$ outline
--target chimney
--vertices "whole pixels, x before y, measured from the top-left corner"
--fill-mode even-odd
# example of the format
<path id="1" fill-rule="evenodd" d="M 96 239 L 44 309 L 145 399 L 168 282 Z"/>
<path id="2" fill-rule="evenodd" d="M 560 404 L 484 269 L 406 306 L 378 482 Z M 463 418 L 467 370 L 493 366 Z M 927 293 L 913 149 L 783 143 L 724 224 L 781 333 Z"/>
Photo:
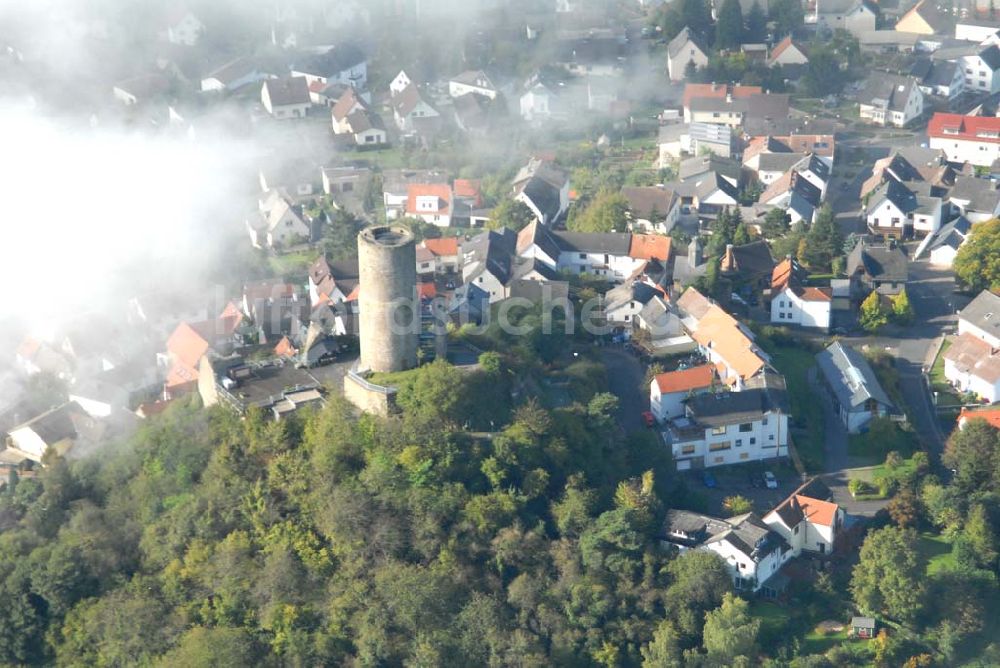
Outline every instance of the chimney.
<path id="1" fill-rule="evenodd" d="M 695 236 L 688 245 L 688 263 L 690 267 L 695 267 L 701 264 L 701 246 L 699 237 Z"/>
<path id="2" fill-rule="evenodd" d="M 729 253 L 733 250 L 734 245 L 731 243 L 730 243 L 726 245 L 726 252 Z"/>
<path id="3" fill-rule="evenodd" d="M 786 254 L 785 257 L 785 259 L 790 261 L 792 259 L 792 255 L 790 254 Z"/>

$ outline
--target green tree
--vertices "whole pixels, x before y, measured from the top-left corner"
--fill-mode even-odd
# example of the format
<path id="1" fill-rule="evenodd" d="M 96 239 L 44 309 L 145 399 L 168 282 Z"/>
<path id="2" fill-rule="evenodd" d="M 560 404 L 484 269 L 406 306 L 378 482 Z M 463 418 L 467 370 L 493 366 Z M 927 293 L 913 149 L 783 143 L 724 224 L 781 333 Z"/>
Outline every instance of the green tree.
<path id="1" fill-rule="evenodd" d="M 742 42 L 743 18 L 739 0 L 723 0 L 717 19 L 715 27 L 715 48 L 721 50 L 738 49 Z"/>
<path id="2" fill-rule="evenodd" d="M 735 228 L 733 236 L 733 241 L 734 245 L 742 245 L 750 243 L 752 239 L 748 226 L 745 223 L 741 222 Z"/>
<path id="3" fill-rule="evenodd" d="M 802 84 L 807 94 L 813 97 L 824 97 L 828 95 L 840 93 L 845 82 L 845 76 L 840 67 L 841 59 L 828 48 L 813 49 L 809 56 L 809 61 L 802 79 Z"/>
<path id="4" fill-rule="evenodd" d="M 987 508 L 984 504 L 978 503 L 971 507 L 963 529 L 963 537 L 975 558 L 978 566 L 994 572 L 997 566 L 998 552 L 998 539 L 995 526 Z"/>
<path id="5" fill-rule="evenodd" d="M 769 6 L 771 18 L 776 23 L 776 31 L 779 36 L 783 36 L 803 26 L 804 22 L 804 11 L 801 3 L 797 0 L 772 0 Z"/>
<path id="6" fill-rule="evenodd" d="M 204 666 L 231 667 L 248 666 L 258 664 L 260 659 L 252 637 L 244 629 L 219 627 L 215 628 L 194 627 L 186 632 L 180 639 L 178 646 L 159 659 L 155 665 L 165 668 L 176 666 Z"/>
<path id="7" fill-rule="evenodd" d="M 650 642 L 641 648 L 641 653 L 643 660 L 642 664 L 643 668 L 681 668 L 684 664 L 683 655 L 679 635 L 670 620 L 664 620 L 657 627 Z"/>
<path id="8" fill-rule="evenodd" d="M 885 615 L 892 619 L 909 622 L 919 615 L 922 607 L 925 577 L 925 565 L 922 561 L 917 547 L 918 539 L 914 530 L 894 527 L 888 527 L 870 532 L 861 547 L 859 564 L 854 567 L 850 588 L 855 601 L 862 610 L 868 613 Z"/>
<path id="9" fill-rule="evenodd" d="M 888 312 L 883 304 L 880 296 L 876 291 L 872 291 L 862 303 L 860 308 L 859 319 L 859 323 L 864 330 L 870 332 L 876 332 L 888 323 L 889 317 Z"/>
<path id="10" fill-rule="evenodd" d="M 605 190 L 598 194 L 583 211 L 573 213 L 567 223 L 568 229 L 579 232 L 624 232 L 627 224 L 628 202 L 620 193 Z"/>
<path id="11" fill-rule="evenodd" d="M 905 287 L 900 292 L 892 298 L 892 319 L 899 324 L 908 324 L 913 320 L 914 312 Z"/>
<path id="12" fill-rule="evenodd" d="M 766 40 L 767 32 L 767 17 L 757 0 L 754 1 L 746 16 L 745 39 L 746 43 L 762 43 Z"/>
<path id="13" fill-rule="evenodd" d="M 683 642 L 691 644 L 700 637 L 706 613 L 720 605 L 724 595 L 732 590 L 732 582 L 724 560 L 713 552 L 691 550 L 680 555 L 667 566 L 672 581 L 665 593 L 664 600 L 667 613 Z"/>
<path id="14" fill-rule="evenodd" d="M 502 200 L 491 212 L 487 225 L 489 229 L 499 229 L 505 227 L 515 231 L 518 231 L 532 222 L 535 218 L 530 208 L 522 202 L 508 197 Z"/>
<path id="15" fill-rule="evenodd" d="M 696 34 L 702 37 L 708 37 L 712 28 L 712 19 L 710 6 L 707 0 L 680 0 L 680 10 L 683 24 Z"/>
<path id="16" fill-rule="evenodd" d="M 987 289 L 1000 289 L 1000 219 L 993 219 L 974 226 L 968 239 L 958 250 L 953 265 L 954 270 L 961 283 L 971 290 L 976 291 Z"/>
<path id="17" fill-rule="evenodd" d="M 947 443 L 941 461 L 948 467 L 956 471 L 952 479 L 952 485 L 964 496 L 990 491 L 995 491 L 997 487 L 998 461 L 1000 450 L 1000 433 L 985 420 L 974 419 L 967 422 L 963 429 L 954 431 Z"/>
<path id="18" fill-rule="evenodd" d="M 834 257 L 838 256 L 843 245 L 843 238 L 837 225 L 833 211 L 829 204 L 824 204 L 819 210 L 814 221 L 806 235 L 806 248 L 805 257 L 799 257 L 803 262 L 813 269 L 828 269 Z"/>
<path id="19" fill-rule="evenodd" d="M 789 216 L 785 210 L 777 207 L 768 211 L 761 224 L 761 230 L 764 237 L 771 239 L 784 236 L 789 232 Z"/>
<path id="20" fill-rule="evenodd" d="M 719 608 L 707 613 L 703 633 L 703 644 L 711 665 L 734 665 L 741 662 L 747 665 L 757 655 L 757 639 L 761 621 L 750 616 L 748 602 L 727 591 Z"/>
<path id="21" fill-rule="evenodd" d="M 723 506 L 728 513 L 732 516 L 740 515 L 751 512 L 753 508 L 752 502 L 744 496 L 737 495 L 726 497 L 723 501 Z"/>
<path id="22" fill-rule="evenodd" d="M 355 257 L 357 253 L 357 236 L 363 225 L 360 220 L 345 209 L 339 208 L 327 213 L 328 220 L 323 229 L 323 237 L 321 243 L 323 251 L 329 258 L 336 260 Z"/>

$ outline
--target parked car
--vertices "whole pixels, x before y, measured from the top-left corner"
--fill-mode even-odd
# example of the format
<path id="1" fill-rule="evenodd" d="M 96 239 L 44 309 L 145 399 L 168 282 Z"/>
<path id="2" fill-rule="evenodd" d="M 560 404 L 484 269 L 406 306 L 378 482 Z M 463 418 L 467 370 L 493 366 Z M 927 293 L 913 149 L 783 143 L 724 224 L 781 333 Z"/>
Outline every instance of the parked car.
<path id="1" fill-rule="evenodd" d="M 754 488 L 759 488 L 763 486 L 763 482 L 761 476 L 757 473 L 753 472 L 748 475 L 750 484 Z"/>
<path id="2" fill-rule="evenodd" d="M 702 474 L 702 481 L 706 488 L 717 488 L 717 482 L 713 475 L 708 471 L 704 471 Z"/>
<path id="3" fill-rule="evenodd" d="M 769 471 L 765 471 L 763 475 L 764 485 L 769 489 L 778 489 L 778 482 L 774 474 Z"/>
<path id="4" fill-rule="evenodd" d="M 655 417 L 652 412 L 648 411 L 644 411 L 641 415 L 644 423 L 647 428 L 653 428 L 656 423 Z"/>

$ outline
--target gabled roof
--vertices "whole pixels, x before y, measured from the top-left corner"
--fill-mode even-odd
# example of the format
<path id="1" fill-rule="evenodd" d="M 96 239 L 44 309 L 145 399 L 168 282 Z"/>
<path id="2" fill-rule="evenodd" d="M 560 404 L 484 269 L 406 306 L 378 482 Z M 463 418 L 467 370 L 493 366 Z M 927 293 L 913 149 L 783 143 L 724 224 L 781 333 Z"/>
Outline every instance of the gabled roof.
<path id="1" fill-rule="evenodd" d="M 351 133 L 358 134 L 371 130 L 384 130 L 385 126 L 382 117 L 368 109 L 359 109 L 348 115 L 347 120 Z"/>
<path id="2" fill-rule="evenodd" d="M 945 360 L 951 362 L 960 373 L 967 374 L 981 379 L 992 385 L 1000 380 L 1000 355 L 985 341 L 969 333 L 965 333 L 953 338 L 950 347 L 942 354 Z"/>
<path id="3" fill-rule="evenodd" d="M 334 105 L 331 111 L 332 117 L 339 122 L 348 117 L 358 106 L 362 109 L 368 109 L 368 105 L 365 101 L 356 91 L 353 87 L 349 87 L 341 96 Z"/>
<path id="4" fill-rule="evenodd" d="M 904 111 L 912 91 L 917 85 L 916 78 L 909 76 L 904 76 L 883 72 L 872 73 L 867 80 L 864 87 L 856 97 L 861 104 L 896 112 Z"/>
<path id="5" fill-rule="evenodd" d="M 548 227 L 536 220 L 534 220 L 520 231 L 517 236 L 516 252 L 520 254 L 525 252 L 534 244 L 551 259 L 557 261 L 561 250 L 559 244 L 552 235 Z"/>
<path id="6" fill-rule="evenodd" d="M 855 349 L 838 342 L 832 344 L 816 356 L 820 369 L 842 406 L 853 408 L 864 406 L 867 401 L 872 399 L 885 406 L 893 406 L 892 402 L 879 383 L 877 377 L 865 358 Z"/>
<path id="7" fill-rule="evenodd" d="M 705 364 L 686 369 L 658 374 L 653 378 L 661 394 L 668 394 L 678 392 L 686 392 L 713 387 L 715 376 L 715 369 L 713 364 Z"/>
<path id="8" fill-rule="evenodd" d="M 928 251 L 930 251 L 947 246 L 957 250 L 967 237 L 971 229 L 971 224 L 964 216 L 960 216 L 944 224 L 938 231 L 934 240 L 928 247 Z"/>
<path id="9" fill-rule="evenodd" d="M 950 22 L 947 16 L 938 11 L 933 1 L 921 0 L 918 4 L 901 17 L 897 25 L 904 20 L 912 15 L 920 16 L 931 28 L 935 34 L 945 34 L 950 32 Z"/>
<path id="10" fill-rule="evenodd" d="M 795 287 L 799 285 L 805 280 L 807 273 L 795 259 L 790 257 L 787 257 L 774 267 L 771 278 L 771 289 L 774 294 L 788 286 Z"/>
<path id="11" fill-rule="evenodd" d="M 668 44 L 668 54 L 670 58 L 677 57 L 685 46 L 689 43 L 693 44 L 705 56 L 708 52 L 701 42 L 686 25 Z"/>
<path id="12" fill-rule="evenodd" d="M 700 424 L 712 427 L 751 421 L 757 419 L 770 412 L 787 412 L 787 399 L 784 390 L 752 388 L 737 392 L 729 392 L 698 394 L 687 399 L 686 404 L 689 416 L 695 419 Z"/>
<path id="13" fill-rule="evenodd" d="M 984 290 L 963 309 L 959 313 L 960 319 L 994 336 L 1000 336 L 1000 297 L 989 290 Z"/>
<path id="14" fill-rule="evenodd" d="M 985 143 L 1000 143 L 1000 118 L 980 116 L 965 116 L 957 114 L 940 113 L 935 113 L 928 124 L 927 132 L 930 137 L 943 138 L 954 140 L 974 141 Z"/>
<path id="15" fill-rule="evenodd" d="M 70 401 L 34 417 L 30 420 L 11 429 L 8 433 L 24 429 L 30 429 L 48 446 L 56 443 L 65 439 L 75 439 L 78 434 L 75 421 L 88 414 L 83 409 L 76 401 Z"/>
<path id="16" fill-rule="evenodd" d="M 757 241 L 737 246 L 728 244 L 720 265 L 720 272 L 732 274 L 738 273 L 747 276 L 770 275 L 774 267 L 774 261 L 767 243 L 763 241 Z"/>
<path id="17" fill-rule="evenodd" d="M 469 86 L 492 90 L 496 90 L 496 88 L 486 73 L 481 70 L 468 70 L 451 78 L 449 81 Z"/>
<path id="18" fill-rule="evenodd" d="M 968 421 L 978 419 L 984 420 L 995 429 L 1000 429 L 1000 407 L 978 408 L 971 408 L 963 407 L 960 412 L 958 419 L 959 424 L 963 424 Z"/>
<path id="19" fill-rule="evenodd" d="M 776 61 L 778 57 L 788 49 L 793 48 L 799 52 L 803 57 L 807 57 L 807 53 L 806 50 L 793 42 L 791 35 L 788 35 L 775 46 L 771 52 L 769 60 L 772 62 Z"/>
<path id="20" fill-rule="evenodd" d="M 669 261 L 671 252 L 672 241 L 670 237 L 656 234 L 632 234 L 629 250 L 629 257 L 646 260 L 653 259 L 664 261 Z"/>
<path id="21" fill-rule="evenodd" d="M 434 255 L 440 257 L 457 256 L 459 249 L 459 241 L 457 237 L 444 237 L 440 238 L 429 238 L 425 239 L 421 242 L 421 246 L 425 248 Z"/>
<path id="22" fill-rule="evenodd" d="M 181 322 L 167 340 L 166 348 L 175 358 L 189 367 L 196 368 L 201 357 L 208 351 L 210 344 L 193 326 L 186 322 Z"/>
<path id="23" fill-rule="evenodd" d="M 689 109 L 692 99 L 699 99 L 712 98 L 725 100 L 728 94 L 736 99 L 748 97 L 752 95 L 762 95 L 763 89 L 759 86 L 748 86 L 740 84 L 709 84 L 687 83 L 684 88 L 683 101 L 683 106 Z"/>
<path id="24" fill-rule="evenodd" d="M 800 153 L 782 152 L 772 152 L 770 153 L 762 153 L 759 158 L 759 164 L 758 171 L 775 171 L 783 173 L 803 160 L 806 156 Z"/>
<path id="25" fill-rule="evenodd" d="M 741 169 L 740 164 L 732 159 L 713 155 L 695 156 L 681 160 L 678 171 L 678 180 L 683 181 L 694 179 L 709 172 L 717 172 L 738 181 Z"/>
<path id="26" fill-rule="evenodd" d="M 622 196 L 627 200 L 629 209 L 637 218 L 651 220 L 654 214 L 662 218 L 668 214 L 676 204 L 678 198 L 673 190 L 659 186 L 648 186 L 646 187 L 623 187 L 621 191 Z"/>
<path id="27" fill-rule="evenodd" d="M 423 98 L 418 88 L 414 83 L 410 83 L 407 87 L 392 97 L 391 104 L 395 112 L 401 117 L 406 117 L 416 109 L 416 107 L 422 103 L 430 106 Z"/>
<path id="28" fill-rule="evenodd" d="M 263 84 L 267 91 L 272 106 L 279 106 L 303 104 L 310 104 L 311 101 L 307 79 L 303 77 L 285 77 L 278 79 L 267 79 Z"/>
<path id="29" fill-rule="evenodd" d="M 603 254 L 618 256 L 628 256 L 631 245 L 631 235 L 627 233 L 586 233 L 558 230 L 551 233 L 561 251 Z"/>
<path id="30" fill-rule="evenodd" d="M 848 256 L 847 263 L 847 275 L 852 276 L 860 271 L 873 280 L 899 282 L 905 283 L 908 279 L 908 262 L 906 254 L 900 247 L 872 246 L 867 244 L 861 239 Z"/>
<path id="31" fill-rule="evenodd" d="M 450 211 L 452 195 L 451 187 L 446 184 L 410 184 L 408 188 L 408 199 L 406 209 L 407 215 L 432 214 L 444 214 Z M 433 210 L 417 209 L 418 198 L 435 198 L 437 205 Z"/>

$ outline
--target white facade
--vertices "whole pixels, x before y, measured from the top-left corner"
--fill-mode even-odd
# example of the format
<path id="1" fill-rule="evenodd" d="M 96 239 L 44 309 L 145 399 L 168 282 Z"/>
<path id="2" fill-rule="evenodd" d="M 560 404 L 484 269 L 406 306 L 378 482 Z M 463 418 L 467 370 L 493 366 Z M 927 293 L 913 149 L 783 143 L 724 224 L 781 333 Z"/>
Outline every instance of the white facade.
<path id="1" fill-rule="evenodd" d="M 798 295 L 791 287 L 785 287 L 782 291 L 772 296 L 771 305 L 771 323 L 781 325 L 795 325 L 808 328 L 816 328 L 824 330 L 828 330 L 830 326 L 832 306 L 832 299 L 811 299 Z"/>
<path id="2" fill-rule="evenodd" d="M 844 510 L 838 507 L 834 516 L 834 526 L 812 522 L 805 518 L 792 527 L 788 527 L 777 513 L 773 511 L 764 516 L 763 521 L 776 533 L 783 537 L 791 547 L 793 556 L 798 556 L 803 550 L 823 554 L 830 554 L 833 550 L 838 528 L 843 526 L 845 515 Z"/>
<path id="3" fill-rule="evenodd" d="M 469 94 L 477 94 L 488 98 L 492 100 L 497 98 L 497 91 L 488 79 L 477 80 L 475 84 L 467 83 L 453 80 L 449 81 L 449 95 L 454 98 Z"/>
<path id="4" fill-rule="evenodd" d="M 694 394 L 699 394 L 711 391 L 710 387 L 666 393 L 661 393 L 655 378 L 650 385 L 650 410 L 659 423 L 683 416 L 685 412 L 684 401 Z"/>
<path id="5" fill-rule="evenodd" d="M 672 56 L 668 53 L 667 67 L 670 80 L 676 82 L 685 80 L 685 72 L 689 62 L 694 62 L 695 66 L 702 69 L 708 65 L 708 57 L 694 42 L 690 41 L 683 45 L 676 55 Z"/>
<path id="6" fill-rule="evenodd" d="M 970 392 L 985 399 L 990 403 L 996 403 L 1000 397 L 1000 380 L 992 383 L 972 373 L 960 371 L 951 360 L 945 359 L 944 374 L 946 379 L 961 392 Z"/>
<path id="7" fill-rule="evenodd" d="M 965 88 L 970 91 L 982 92 L 990 94 L 1000 92 L 1000 70 L 995 70 L 977 54 L 960 57 L 958 63 L 964 75 Z"/>
<path id="8" fill-rule="evenodd" d="M 954 259 L 957 254 L 957 249 L 950 246 L 951 245 L 944 244 L 931 251 L 929 255 L 929 262 L 933 265 L 948 268 L 952 267 Z"/>
<path id="9" fill-rule="evenodd" d="M 949 162 L 963 163 L 967 162 L 976 166 L 988 167 L 1000 157 L 1000 138 L 984 137 L 982 141 L 957 137 L 931 136 L 929 140 L 929 148 L 934 149 L 939 149 L 944 151 Z"/>
<path id="10" fill-rule="evenodd" d="M 629 277 L 643 261 L 632 258 L 627 255 L 615 255 L 603 253 L 561 251 L 556 266 L 557 270 L 567 270 L 574 274 L 589 274 L 608 277 L 622 281 Z"/>
<path id="11" fill-rule="evenodd" d="M 924 106 L 923 101 L 923 95 L 918 86 L 914 85 L 902 110 L 889 110 L 883 107 L 861 103 L 859 113 L 861 119 L 869 121 L 877 125 L 885 126 L 904 127 L 923 113 Z"/>
<path id="12" fill-rule="evenodd" d="M 718 540 L 707 542 L 700 548 L 712 551 L 725 560 L 736 589 L 758 590 L 766 580 L 776 573 L 785 562 L 792 558 L 792 550 L 783 552 L 779 546 L 775 546 L 771 551 L 758 562 L 724 538 Z"/>
<path id="13" fill-rule="evenodd" d="M 861 2 L 859 2 L 845 12 L 838 11 L 830 12 L 823 12 L 823 0 L 818 0 L 815 21 L 817 28 L 824 28 L 831 31 L 841 28 L 856 36 L 866 33 L 870 33 L 876 31 L 876 15 Z"/>
<path id="14" fill-rule="evenodd" d="M 401 70 L 389 85 L 391 95 L 397 95 L 408 87 L 412 82 L 406 72 Z"/>
<path id="15" fill-rule="evenodd" d="M 932 198 L 938 200 L 933 207 L 909 214 L 903 213 L 890 199 L 883 199 L 876 201 L 871 209 L 867 212 L 866 219 L 868 224 L 872 229 L 887 230 L 902 233 L 905 227 L 912 225 L 913 232 L 926 235 L 935 232 L 940 228 L 942 220 L 942 204 L 939 198 Z"/>
<path id="16" fill-rule="evenodd" d="M 955 39 L 965 41 L 973 42 L 977 44 L 981 44 L 994 37 L 998 31 L 998 27 L 972 24 L 959 21 L 955 27 Z"/>
<path id="17" fill-rule="evenodd" d="M 272 104 L 267 84 L 262 85 L 261 96 L 261 101 L 266 111 L 276 119 L 284 120 L 289 119 L 306 117 L 311 106 L 311 102 L 307 101 L 293 104 L 275 105 Z"/>
<path id="18" fill-rule="evenodd" d="M 1000 340 L 997 336 L 985 331 L 964 318 L 960 317 L 958 323 L 958 335 L 968 334 L 985 342 L 993 348 L 1000 348 Z M 994 317 L 1000 318 L 1000 313 L 996 313 Z"/>
<path id="19" fill-rule="evenodd" d="M 551 118 L 553 114 L 552 107 L 552 102 L 553 96 L 547 87 L 539 83 L 535 85 L 521 96 L 520 101 L 520 114 L 523 119 L 528 122 L 545 120 Z"/>
<path id="20" fill-rule="evenodd" d="M 786 457 L 788 453 L 788 416 L 778 412 L 771 412 L 749 422 L 699 430 L 698 434 L 678 433 L 672 440 L 672 452 L 678 471 L 699 468 L 698 464 L 710 467 Z"/>

